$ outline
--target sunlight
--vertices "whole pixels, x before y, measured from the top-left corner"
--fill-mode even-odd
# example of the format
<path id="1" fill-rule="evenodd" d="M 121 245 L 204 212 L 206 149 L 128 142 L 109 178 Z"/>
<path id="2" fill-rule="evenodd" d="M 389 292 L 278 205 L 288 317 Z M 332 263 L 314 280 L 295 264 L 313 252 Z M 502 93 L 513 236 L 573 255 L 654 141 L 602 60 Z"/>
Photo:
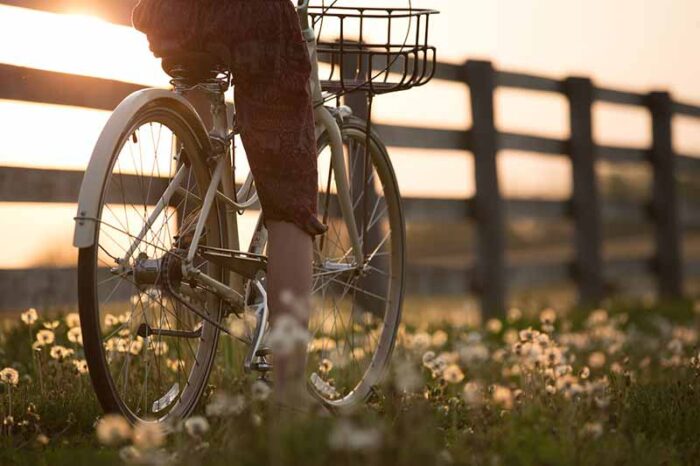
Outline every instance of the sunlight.
<path id="1" fill-rule="evenodd" d="M 159 60 L 155 59 L 149 50 L 145 36 L 129 27 L 113 25 L 101 19 L 83 14 L 70 15 L 49 13 L 14 7 L 0 6 L 0 43 L 13 45 L 0 48 L 0 62 L 20 66 L 111 79 L 156 86 L 166 86 L 169 78 L 161 71 Z M 36 39 L 39 31 L 42 39 Z"/>

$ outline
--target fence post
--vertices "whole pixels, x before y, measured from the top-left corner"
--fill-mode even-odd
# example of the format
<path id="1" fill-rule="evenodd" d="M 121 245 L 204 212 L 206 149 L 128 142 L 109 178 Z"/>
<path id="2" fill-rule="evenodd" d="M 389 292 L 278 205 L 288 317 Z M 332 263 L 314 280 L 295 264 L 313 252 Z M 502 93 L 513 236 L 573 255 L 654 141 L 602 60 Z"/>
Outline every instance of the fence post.
<path id="1" fill-rule="evenodd" d="M 660 297 L 669 298 L 680 298 L 683 293 L 683 277 L 681 251 L 681 236 L 675 176 L 675 156 L 672 143 L 672 101 L 669 92 L 651 92 L 648 102 L 652 117 L 653 142 L 650 157 L 653 170 L 653 196 L 651 208 L 655 229 L 656 257 L 654 263 L 658 278 L 658 289 Z"/>
<path id="2" fill-rule="evenodd" d="M 596 304 L 602 299 L 604 291 L 603 277 L 601 213 L 595 167 L 595 154 L 592 130 L 593 85 L 589 78 L 571 77 L 565 81 L 565 89 L 570 108 L 570 134 L 569 150 L 572 167 L 573 189 L 571 203 L 575 229 L 575 275 L 579 291 L 579 301 L 583 304 Z"/>
<path id="3" fill-rule="evenodd" d="M 491 62 L 470 60 L 465 64 L 466 82 L 470 89 L 472 116 L 473 121 L 470 136 L 470 148 L 474 157 L 476 194 L 474 198 L 475 216 L 478 231 L 477 272 L 477 284 L 482 296 L 482 310 L 485 315 L 504 314 L 506 298 L 505 241 L 503 207 L 499 187 L 497 168 L 498 136 L 495 126 L 494 107 L 495 72 Z"/>

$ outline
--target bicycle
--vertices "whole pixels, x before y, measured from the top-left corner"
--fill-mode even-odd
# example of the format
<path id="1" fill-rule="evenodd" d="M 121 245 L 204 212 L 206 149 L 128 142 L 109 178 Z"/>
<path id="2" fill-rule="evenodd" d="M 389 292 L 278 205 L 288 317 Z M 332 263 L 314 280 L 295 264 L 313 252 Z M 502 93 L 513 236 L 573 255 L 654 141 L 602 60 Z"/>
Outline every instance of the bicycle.
<path id="1" fill-rule="evenodd" d="M 130 422 L 176 420 L 190 415 L 205 391 L 221 332 L 247 343 L 244 371 L 264 374 L 273 369 L 265 339 L 268 316 L 265 286 L 266 229 L 259 217 L 248 249 L 241 251 L 238 224 L 242 215 L 255 210 L 257 198 L 253 176 L 236 185 L 235 135 L 225 99 L 231 80 L 223 56 L 203 51 L 169 59 L 173 90 L 145 89 L 128 96 L 114 111 L 98 140 L 81 185 L 73 244 L 79 249 L 79 308 L 85 353 L 97 398 L 105 411 L 123 414 Z M 304 0 L 297 9 L 314 67 L 310 86 L 314 100 L 319 162 L 319 213 L 329 231 L 315 240 L 313 312 L 309 327 L 309 388 L 314 396 L 330 407 L 342 409 L 364 401 L 381 378 L 392 352 L 401 315 L 404 288 L 405 228 L 398 185 L 386 147 L 368 123 L 352 115 L 350 107 L 323 105 L 350 91 L 378 94 L 425 84 L 434 74 L 435 49 L 427 45 L 427 22 L 432 10 L 312 7 Z M 194 89 L 204 92 L 210 100 L 213 128 L 209 132 L 184 94 Z M 401 18 L 419 24 L 415 43 L 392 44 L 391 24 Z M 363 27 L 372 20 L 383 20 L 390 26 L 386 44 L 365 42 Z M 338 21 L 341 33 L 334 41 L 316 40 L 324 21 Z M 358 41 L 346 40 L 347 24 L 359 22 Z M 247 332 L 233 332 L 233 324 L 250 321 Z M 329 79 L 322 81 L 318 70 L 327 65 Z M 328 64 L 319 66 L 319 54 Z"/>

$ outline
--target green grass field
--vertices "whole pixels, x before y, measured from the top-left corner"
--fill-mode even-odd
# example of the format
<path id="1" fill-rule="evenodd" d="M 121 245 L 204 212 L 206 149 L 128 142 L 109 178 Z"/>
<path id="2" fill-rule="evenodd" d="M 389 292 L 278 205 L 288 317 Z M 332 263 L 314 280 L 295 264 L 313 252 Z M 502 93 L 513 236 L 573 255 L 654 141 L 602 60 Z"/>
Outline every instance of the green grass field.
<path id="1" fill-rule="evenodd" d="M 466 310 L 443 311 L 450 306 L 414 302 L 410 303 L 399 335 L 393 363 L 385 383 L 377 389 L 367 405 L 341 416 L 279 416 L 253 378 L 241 375 L 241 348 L 224 341 L 207 395 L 193 421 L 169 427 L 168 432 L 142 426 L 133 429 L 112 418 L 97 422 L 101 415 L 82 361 L 82 354 L 73 315 L 37 320 L 30 325 L 18 320 L 5 323 L 0 338 L 0 368 L 12 368 L 0 372 L 0 417 L 4 420 L 0 437 L 0 465 L 146 464 L 229 465 L 294 464 L 430 465 L 469 464 L 500 465 L 612 464 L 617 465 L 700 464 L 700 364 L 699 343 L 700 307 L 687 303 L 649 307 L 639 304 L 611 304 L 604 310 L 557 313 L 549 309 L 531 313 L 512 310 L 506 319 L 482 321 Z"/>

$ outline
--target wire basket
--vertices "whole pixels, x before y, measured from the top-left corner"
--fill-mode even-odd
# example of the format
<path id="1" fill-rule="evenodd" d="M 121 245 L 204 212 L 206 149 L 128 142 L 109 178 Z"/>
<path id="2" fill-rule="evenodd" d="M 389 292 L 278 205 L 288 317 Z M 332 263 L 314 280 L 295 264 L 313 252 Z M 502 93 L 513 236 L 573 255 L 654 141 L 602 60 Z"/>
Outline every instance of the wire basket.
<path id="1" fill-rule="evenodd" d="M 325 7 L 309 7 L 309 13 L 317 35 L 319 60 L 323 65 L 320 70 L 322 89 L 338 96 L 356 91 L 380 94 L 404 90 L 426 84 L 434 76 L 436 63 L 436 49 L 428 44 L 428 37 L 430 16 L 439 12 L 433 10 L 401 8 Z"/>

